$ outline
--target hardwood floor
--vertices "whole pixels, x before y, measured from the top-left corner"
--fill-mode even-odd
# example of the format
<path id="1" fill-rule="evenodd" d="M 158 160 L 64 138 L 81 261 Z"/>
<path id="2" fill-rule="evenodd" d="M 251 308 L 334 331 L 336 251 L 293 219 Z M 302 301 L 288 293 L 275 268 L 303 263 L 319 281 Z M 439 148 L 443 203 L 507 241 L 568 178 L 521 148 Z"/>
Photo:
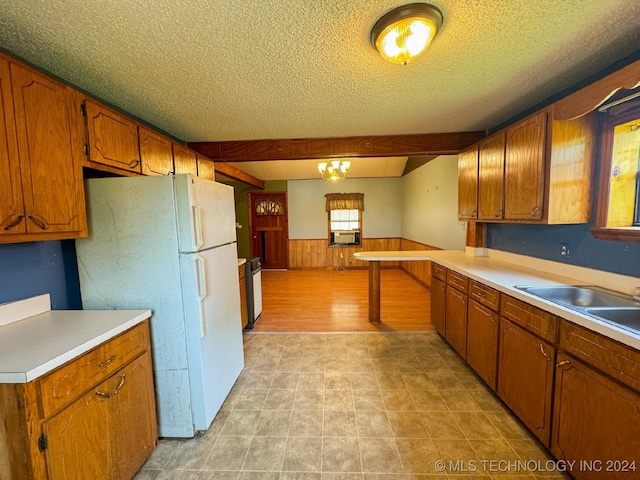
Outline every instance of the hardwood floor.
<path id="1" fill-rule="evenodd" d="M 381 270 L 381 324 L 368 323 L 368 281 L 367 270 L 336 271 L 332 270 L 299 270 L 277 271 L 262 270 L 263 311 L 252 332 L 355 332 L 418 331 L 433 330 L 430 320 L 430 292 L 399 268 Z"/>

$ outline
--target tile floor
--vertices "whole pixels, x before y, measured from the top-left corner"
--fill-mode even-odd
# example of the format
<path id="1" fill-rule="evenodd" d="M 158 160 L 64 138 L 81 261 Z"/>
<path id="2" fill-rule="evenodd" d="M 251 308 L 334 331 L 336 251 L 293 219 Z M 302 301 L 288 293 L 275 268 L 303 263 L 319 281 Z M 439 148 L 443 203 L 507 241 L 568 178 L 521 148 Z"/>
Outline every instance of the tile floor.
<path id="1" fill-rule="evenodd" d="M 508 479 L 531 480 L 567 477 L 555 470 L 548 454 L 436 332 L 415 333 L 293 334 L 245 334 L 245 368 L 210 428 L 203 436 L 187 440 L 161 439 L 156 450 L 134 479 L 139 480 L 317 480 Z M 440 473 L 438 460 L 443 460 L 446 468 Z"/>

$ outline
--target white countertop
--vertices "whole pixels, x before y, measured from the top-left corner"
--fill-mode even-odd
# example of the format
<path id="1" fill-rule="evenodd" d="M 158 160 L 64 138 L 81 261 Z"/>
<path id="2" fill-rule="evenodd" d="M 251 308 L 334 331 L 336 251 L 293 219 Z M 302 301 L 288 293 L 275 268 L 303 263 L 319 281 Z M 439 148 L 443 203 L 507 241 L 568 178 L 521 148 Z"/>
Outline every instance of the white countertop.
<path id="1" fill-rule="evenodd" d="M 472 256 L 462 251 L 439 251 L 435 250 L 428 252 L 432 261 L 504 293 L 579 325 L 634 348 L 640 350 L 640 335 L 593 317 L 530 294 L 514 287 L 521 286 L 586 285 L 586 282 L 567 277 L 556 275 L 485 257 Z M 590 281 L 589 285 L 598 285 Z"/>
<path id="2" fill-rule="evenodd" d="M 238 267 L 246 263 L 247 259 L 245 258 L 239 258 L 238 257 L 237 262 Z"/>
<path id="3" fill-rule="evenodd" d="M 151 316 L 151 310 L 115 310 L 103 311 L 75 310 L 54 310 L 31 316 L 0 327 L 0 383 L 24 383 L 32 381 L 117 335 L 140 323 Z"/>

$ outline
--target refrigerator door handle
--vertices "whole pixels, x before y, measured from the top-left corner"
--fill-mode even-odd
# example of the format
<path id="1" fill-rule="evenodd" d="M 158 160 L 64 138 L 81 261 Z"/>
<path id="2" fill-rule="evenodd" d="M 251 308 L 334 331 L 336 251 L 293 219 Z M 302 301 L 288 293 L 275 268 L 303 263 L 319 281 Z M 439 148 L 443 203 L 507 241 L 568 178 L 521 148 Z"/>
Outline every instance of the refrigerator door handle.
<path id="1" fill-rule="evenodd" d="M 204 307 L 204 300 L 207 294 L 204 260 L 200 255 L 194 254 L 194 265 L 196 280 L 197 292 L 199 321 L 201 338 L 206 337 L 206 321 Z"/>
<path id="2" fill-rule="evenodd" d="M 201 207 L 196 204 L 192 204 L 191 207 L 192 222 L 191 222 L 193 245 L 195 251 L 199 250 L 203 244 L 203 238 L 201 216 Z"/>

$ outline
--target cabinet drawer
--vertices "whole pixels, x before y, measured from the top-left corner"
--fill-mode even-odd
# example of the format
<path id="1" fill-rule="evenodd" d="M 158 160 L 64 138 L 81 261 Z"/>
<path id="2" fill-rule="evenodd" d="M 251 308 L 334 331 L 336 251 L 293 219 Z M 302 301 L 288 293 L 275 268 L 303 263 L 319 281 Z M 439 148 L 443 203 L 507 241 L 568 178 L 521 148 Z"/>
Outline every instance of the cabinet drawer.
<path id="1" fill-rule="evenodd" d="M 446 282 L 447 278 L 447 269 L 444 267 L 438 264 L 434 263 L 432 263 L 432 276 Z"/>
<path id="2" fill-rule="evenodd" d="M 463 275 L 459 274 L 456 272 L 451 270 L 447 270 L 447 283 L 458 290 L 464 293 L 468 293 L 468 286 L 469 282 L 468 278 Z"/>
<path id="3" fill-rule="evenodd" d="M 479 303 L 487 307 L 496 312 L 499 312 L 500 300 L 500 293 L 494 289 L 470 279 L 469 296 Z"/>
<path id="4" fill-rule="evenodd" d="M 640 392 L 640 352 L 601 335 L 562 319 L 560 323 L 559 346 L 563 349 L 627 385 Z"/>
<path id="5" fill-rule="evenodd" d="M 144 351 L 149 349 L 149 331 L 148 320 L 99 346 L 56 370 L 39 381 L 42 396 L 44 417 L 47 417 L 82 394 L 96 384 Z"/>
<path id="6" fill-rule="evenodd" d="M 556 342 L 557 324 L 557 320 L 556 316 L 540 309 L 506 295 L 501 295 L 501 315 L 542 338 L 554 343 Z"/>

